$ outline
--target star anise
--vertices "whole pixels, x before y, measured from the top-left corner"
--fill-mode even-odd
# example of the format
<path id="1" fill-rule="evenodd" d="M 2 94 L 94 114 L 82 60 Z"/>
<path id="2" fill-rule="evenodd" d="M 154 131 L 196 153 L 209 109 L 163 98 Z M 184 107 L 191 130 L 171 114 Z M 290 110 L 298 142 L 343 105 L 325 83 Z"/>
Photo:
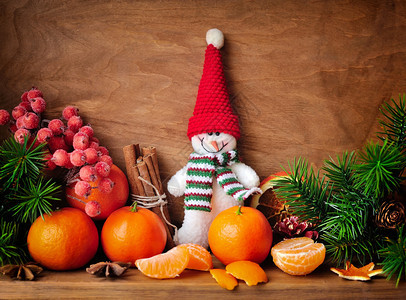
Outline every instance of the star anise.
<path id="1" fill-rule="evenodd" d="M 100 262 L 95 264 L 94 264 L 87 268 L 86 269 L 87 272 L 93 275 L 109 277 L 118 277 L 122 275 L 131 265 L 130 261 L 126 263 L 122 262 Z"/>
<path id="2" fill-rule="evenodd" d="M 43 271 L 43 269 L 34 262 L 30 262 L 25 264 L 15 265 L 10 264 L 0 267 L 0 271 L 3 275 L 7 275 L 11 278 L 19 280 L 34 280 L 37 275 Z"/>

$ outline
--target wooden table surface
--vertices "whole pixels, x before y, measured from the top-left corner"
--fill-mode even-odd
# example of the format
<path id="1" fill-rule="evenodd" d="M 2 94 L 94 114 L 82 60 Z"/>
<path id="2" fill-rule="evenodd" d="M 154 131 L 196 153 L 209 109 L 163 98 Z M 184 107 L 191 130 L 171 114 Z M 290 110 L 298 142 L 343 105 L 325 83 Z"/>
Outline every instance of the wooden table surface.
<path id="1" fill-rule="evenodd" d="M 178 277 L 174 279 L 159 280 L 146 277 L 135 268 L 127 271 L 121 278 L 113 279 L 93 276 L 82 270 L 63 272 L 44 271 L 36 281 L 30 282 L 13 281 L 7 277 L 0 276 L 0 299 L 27 298 L 48 298 L 52 299 L 69 298 L 83 298 L 88 299 L 95 298 L 124 299 L 128 298 L 135 299 L 221 299 L 251 299 L 255 298 L 272 299 L 404 299 L 406 295 L 406 283 L 402 281 L 396 289 L 393 281 L 388 281 L 383 277 L 377 276 L 368 282 L 352 281 L 340 278 L 334 273 L 329 270 L 327 266 L 321 266 L 312 273 L 306 276 L 291 276 L 281 271 L 267 260 L 263 266 L 269 278 L 269 283 L 249 287 L 243 281 L 239 281 L 239 286 L 233 291 L 225 290 L 218 285 L 208 272 L 203 272 L 191 270 L 186 270 Z M 225 267 L 214 257 L 214 267 L 219 268 Z"/>

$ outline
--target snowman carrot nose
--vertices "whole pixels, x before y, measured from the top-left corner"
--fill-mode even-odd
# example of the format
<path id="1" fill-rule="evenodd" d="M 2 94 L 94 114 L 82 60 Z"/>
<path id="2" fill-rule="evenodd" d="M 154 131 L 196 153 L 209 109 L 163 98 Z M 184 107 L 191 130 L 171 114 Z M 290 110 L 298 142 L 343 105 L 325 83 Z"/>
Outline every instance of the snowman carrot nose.
<path id="1" fill-rule="evenodd" d="M 216 141 L 212 141 L 211 144 L 215 149 L 217 151 L 219 151 L 218 145 Z"/>

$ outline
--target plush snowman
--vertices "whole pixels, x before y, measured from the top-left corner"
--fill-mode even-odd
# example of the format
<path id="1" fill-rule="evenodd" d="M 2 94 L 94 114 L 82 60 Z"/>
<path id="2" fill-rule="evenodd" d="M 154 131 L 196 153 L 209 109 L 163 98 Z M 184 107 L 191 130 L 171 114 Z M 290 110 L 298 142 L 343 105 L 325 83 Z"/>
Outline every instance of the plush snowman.
<path id="1" fill-rule="evenodd" d="M 190 155 L 187 165 L 177 172 L 168 182 L 168 192 L 177 197 L 185 195 L 185 214 L 182 226 L 178 232 L 178 243 L 195 243 L 208 248 L 208 232 L 211 223 L 218 213 L 233 206 L 240 205 L 252 194 L 262 192 L 259 188 L 259 178 L 253 169 L 238 160 L 237 141 L 240 136 L 238 117 L 233 113 L 225 80 L 220 50 L 224 43 L 223 33 L 217 29 L 211 29 L 207 32 L 206 39 L 208 45 L 206 51 L 202 77 L 200 83 L 195 107 L 193 115 L 189 120 L 187 135 L 191 141 L 194 152 Z"/>

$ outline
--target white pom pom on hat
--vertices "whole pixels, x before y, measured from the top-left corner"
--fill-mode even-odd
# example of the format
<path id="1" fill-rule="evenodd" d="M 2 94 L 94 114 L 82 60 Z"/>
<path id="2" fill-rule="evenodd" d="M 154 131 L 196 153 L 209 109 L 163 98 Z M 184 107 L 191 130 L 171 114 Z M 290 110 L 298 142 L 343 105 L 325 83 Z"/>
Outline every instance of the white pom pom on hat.
<path id="1" fill-rule="evenodd" d="M 211 44 L 218 49 L 220 49 L 223 47 L 224 43 L 224 37 L 223 33 L 219 29 L 215 28 L 208 30 L 206 34 L 206 41 L 209 46 Z"/>

